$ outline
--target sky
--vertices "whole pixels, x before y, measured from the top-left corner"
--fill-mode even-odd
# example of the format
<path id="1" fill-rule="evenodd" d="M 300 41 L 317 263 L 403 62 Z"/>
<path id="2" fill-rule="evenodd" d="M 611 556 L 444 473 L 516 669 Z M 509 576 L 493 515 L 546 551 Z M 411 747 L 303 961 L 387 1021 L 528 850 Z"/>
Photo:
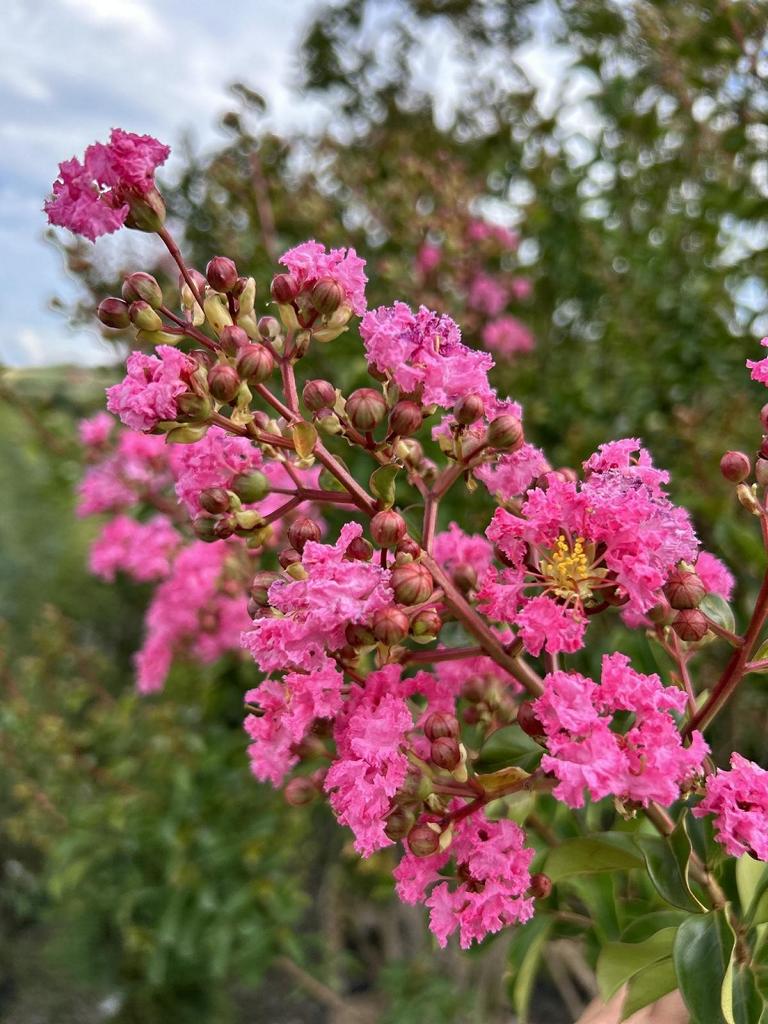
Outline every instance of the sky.
<path id="1" fill-rule="evenodd" d="M 70 330 L 63 315 L 47 307 L 51 295 L 73 295 L 58 252 L 43 239 L 46 221 L 40 209 L 62 160 L 79 154 L 95 139 L 105 140 L 112 126 L 156 136 L 171 145 L 187 130 L 202 149 L 217 143 L 217 116 L 228 108 L 227 85 L 239 78 L 268 98 L 273 124 L 288 129 L 310 113 L 309 106 L 292 101 L 290 87 L 297 70 L 295 53 L 302 30 L 319 0 L 229 0 L 224 4 L 186 0 L 3 0 L 3 33 L 0 42 L 0 268 L 4 285 L 0 292 L 0 362 L 14 367 L 65 362 L 95 363 L 112 361 L 114 351 L 100 340 L 97 329 Z M 114 238 L 97 242 L 107 257 Z"/>
<path id="2" fill-rule="evenodd" d="M 217 117 L 232 106 L 226 87 L 238 79 L 264 95 L 269 105 L 269 126 L 285 132 L 323 114 L 316 102 L 297 95 L 298 45 L 304 29 L 324 0 L 228 0 L 223 4 L 193 0 L 2 0 L 4 31 L 0 41 L 0 268 L 4 285 L 0 292 L 0 365 L 32 366 L 66 362 L 104 364 L 114 360 L 114 348 L 101 340 L 97 327 L 72 329 L 63 314 L 50 308 L 51 297 L 72 298 L 77 286 L 66 274 L 60 254 L 44 239 L 45 219 L 41 209 L 61 160 L 80 155 L 92 140 L 105 140 L 113 126 L 153 136 L 173 146 L 185 133 L 203 150 L 218 143 Z M 427 75 L 448 108 L 453 88 L 448 41 L 434 37 L 425 48 Z M 521 58 L 544 96 L 557 80 L 557 55 L 534 40 Z M 105 259 L 130 236 L 132 243 L 160 244 L 134 232 L 121 232 L 96 242 Z M 386 16 L 387 0 L 376 0 L 375 12 Z M 173 155 L 162 172 L 174 173 Z"/>

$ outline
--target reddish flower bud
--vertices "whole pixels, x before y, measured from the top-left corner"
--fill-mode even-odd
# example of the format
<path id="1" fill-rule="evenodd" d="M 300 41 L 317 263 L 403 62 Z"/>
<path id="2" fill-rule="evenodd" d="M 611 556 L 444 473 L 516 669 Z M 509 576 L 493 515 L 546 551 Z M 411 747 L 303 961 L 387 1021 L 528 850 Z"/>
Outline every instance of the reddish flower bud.
<path id="1" fill-rule="evenodd" d="M 759 486 L 763 487 L 768 486 L 768 460 L 763 458 L 757 458 L 755 466 L 755 477 Z"/>
<path id="2" fill-rule="evenodd" d="M 732 483 L 738 484 L 746 480 L 749 476 L 751 472 L 751 463 L 749 458 L 745 453 L 738 451 L 728 451 L 722 457 L 720 461 L 720 469 L 722 474 L 725 479 Z"/>
<path id="3" fill-rule="evenodd" d="M 373 555 L 374 548 L 369 541 L 361 537 L 357 537 L 351 541 L 346 550 L 345 555 L 348 559 L 364 561 L 370 561 Z"/>
<path id="4" fill-rule="evenodd" d="M 396 556 L 403 556 L 402 561 L 417 559 L 421 553 L 421 547 L 415 540 L 406 535 L 396 546 Z"/>
<path id="5" fill-rule="evenodd" d="M 388 646 L 392 646 L 401 642 L 408 635 L 409 627 L 408 615 L 393 605 L 374 612 L 372 621 L 373 633 L 376 639 Z"/>
<path id="6" fill-rule="evenodd" d="M 550 878 L 546 874 L 540 873 L 536 873 L 531 876 L 529 890 L 527 894 L 535 899 L 546 899 L 551 893 L 553 884 Z"/>
<path id="7" fill-rule="evenodd" d="M 246 346 L 250 344 L 250 340 L 246 332 L 241 327 L 234 325 L 227 325 L 222 330 L 219 336 L 219 341 L 224 352 L 228 355 L 232 356 L 236 355 Z"/>
<path id="8" fill-rule="evenodd" d="M 305 777 L 300 776 L 292 779 L 288 782 L 284 790 L 284 796 L 287 803 L 292 806 L 302 806 L 308 804 L 314 800 L 318 795 L 317 789 L 310 779 Z"/>
<path id="9" fill-rule="evenodd" d="M 215 364 L 208 372 L 208 383 L 209 389 L 214 398 L 221 402 L 229 403 L 237 396 L 240 386 L 240 379 L 236 370 L 228 364 Z"/>
<path id="10" fill-rule="evenodd" d="M 271 283 L 270 291 L 273 299 L 281 305 L 289 304 L 297 297 L 299 290 L 298 282 L 291 274 L 281 274 L 275 276 Z"/>
<path id="11" fill-rule="evenodd" d="M 482 677 L 476 676 L 471 676 L 465 683 L 462 689 L 461 696 L 466 700 L 473 703 L 478 703 L 485 700 L 488 690 L 488 684 Z"/>
<path id="12" fill-rule="evenodd" d="M 398 441 L 398 449 L 401 450 L 403 459 L 407 465 L 414 468 L 418 468 L 424 459 L 424 452 L 423 447 L 420 442 L 412 438 L 408 438 Z"/>
<path id="13" fill-rule="evenodd" d="M 122 296 L 128 302 L 142 301 L 146 302 L 154 309 L 159 309 L 163 304 L 163 293 L 156 279 L 150 274 L 143 272 L 135 272 L 126 277 L 122 286 Z"/>
<path id="14" fill-rule="evenodd" d="M 131 323 L 128 304 L 121 299 L 114 297 L 108 297 L 103 300 L 98 307 L 97 314 L 98 318 L 103 325 L 115 329 L 126 329 Z"/>
<path id="15" fill-rule="evenodd" d="M 437 637 L 442 627 L 442 620 L 439 614 L 433 609 L 423 609 L 415 614 L 411 620 L 411 633 L 416 638 L 424 639 L 428 638 L 432 639 Z"/>
<path id="16" fill-rule="evenodd" d="M 302 555 L 305 546 L 308 541 L 318 542 L 321 537 L 321 530 L 318 524 L 308 517 L 299 517 L 292 522 L 288 530 L 288 539 L 290 544 Z"/>
<path id="17" fill-rule="evenodd" d="M 215 520 L 207 516 L 198 516 L 193 520 L 192 525 L 193 531 L 198 539 L 208 543 L 212 542 L 218 539 L 215 532 Z"/>
<path id="18" fill-rule="evenodd" d="M 762 436 L 760 447 L 758 451 L 759 456 L 764 458 L 768 458 L 768 434 Z"/>
<path id="19" fill-rule="evenodd" d="M 459 724 L 455 716 L 439 712 L 433 712 L 426 720 L 423 727 L 424 734 L 432 742 L 445 737 L 456 739 L 459 735 Z"/>
<path id="20" fill-rule="evenodd" d="M 214 533 L 217 539 L 222 540 L 229 538 L 233 535 L 237 527 L 237 521 L 234 516 L 226 515 L 217 517 L 214 521 Z"/>
<path id="21" fill-rule="evenodd" d="M 212 406 L 210 401 L 207 397 L 199 396 L 191 392 L 186 392 L 177 397 L 176 403 L 179 414 L 179 418 L 188 421 L 206 421 L 212 412 Z"/>
<path id="22" fill-rule="evenodd" d="M 269 603 L 268 596 L 268 591 L 271 586 L 279 577 L 276 573 L 264 570 L 256 573 L 253 578 L 250 585 L 250 597 L 261 607 L 268 607 Z"/>
<path id="23" fill-rule="evenodd" d="M 431 760 L 437 767 L 447 771 L 452 771 L 459 763 L 461 759 L 461 754 L 457 740 L 451 737 L 441 737 L 432 743 L 430 751 L 430 756 Z"/>
<path id="24" fill-rule="evenodd" d="M 224 488 L 220 487 L 214 487 L 202 491 L 200 495 L 200 503 L 202 508 L 207 512 L 213 515 L 217 515 L 225 513 L 230 510 L 230 496 Z"/>
<path id="25" fill-rule="evenodd" d="M 649 610 L 648 615 L 649 619 L 656 625 L 665 626 L 670 625 L 674 620 L 676 616 L 676 612 L 665 598 L 663 598 Z"/>
<path id="26" fill-rule="evenodd" d="M 426 857 L 436 853 L 439 847 L 440 832 L 426 825 L 416 825 L 409 832 L 407 838 L 408 847 L 413 854 L 418 857 Z"/>
<path id="27" fill-rule="evenodd" d="M 700 640 L 707 634 L 709 627 L 708 620 L 702 612 L 695 608 L 681 610 L 672 624 L 672 628 L 679 638 L 688 642 L 695 642 Z"/>
<path id="28" fill-rule="evenodd" d="M 215 291 L 225 293 L 232 291 L 237 284 L 238 276 L 236 265 L 230 258 L 218 256 L 210 260 L 206 268 L 206 277 L 209 284 Z"/>
<path id="29" fill-rule="evenodd" d="M 502 414 L 491 421 L 487 433 L 487 440 L 491 447 L 507 451 L 519 449 L 523 443 L 523 431 L 522 424 L 518 417 L 508 414 Z"/>
<path id="30" fill-rule="evenodd" d="M 387 817 L 384 831 L 388 838 L 394 842 L 397 842 L 405 837 L 411 829 L 415 820 L 415 816 L 413 812 L 403 807 L 396 805 Z"/>
<path id="31" fill-rule="evenodd" d="M 397 402 L 390 412 L 389 421 L 389 428 L 391 433 L 402 436 L 408 436 L 417 432 L 421 427 L 423 418 L 420 407 L 414 402 L 407 400 L 402 400 Z"/>
<path id="32" fill-rule="evenodd" d="M 706 589 L 701 579 L 695 571 L 679 568 L 671 573 L 666 584 L 663 589 L 665 595 L 671 607 L 676 610 L 697 608 L 706 593 Z"/>
<path id="33" fill-rule="evenodd" d="M 290 566 L 301 562 L 301 557 L 298 551 L 292 547 L 285 547 L 278 555 L 278 562 L 283 569 L 286 569 Z"/>
<path id="34" fill-rule="evenodd" d="M 453 412 L 457 422 L 462 425 L 470 425 L 478 420 L 483 416 L 485 405 L 481 396 L 475 393 L 471 393 L 464 396 L 456 402 Z"/>
<path id="35" fill-rule="evenodd" d="M 433 580 L 430 571 L 424 566 L 417 562 L 412 561 L 395 567 L 391 575 L 391 583 L 396 601 L 400 604 L 407 605 L 417 605 L 427 601 L 433 590 Z"/>
<path id="36" fill-rule="evenodd" d="M 456 586 L 466 595 L 475 588 L 477 584 L 477 573 L 473 566 L 467 563 L 459 563 L 455 567 L 452 573 L 452 579 Z"/>
<path id="37" fill-rule="evenodd" d="M 760 414 L 760 419 L 764 430 L 768 430 L 768 403 L 765 403 L 761 409 Z"/>
<path id="38" fill-rule="evenodd" d="M 357 648 L 374 644 L 375 638 L 371 630 L 361 624 L 349 623 L 345 629 L 345 637 L 349 645 L 353 648 Z"/>
<path id="39" fill-rule="evenodd" d="M 381 393 L 371 388 L 362 388 L 353 392 L 346 401 L 346 414 L 353 426 L 360 431 L 371 431 L 386 415 L 387 407 L 386 402 Z"/>
<path id="40" fill-rule="evenodd" d="M 188 268 L 189 275 L 197 291 L 201 296 L 204 295 L 206 281 L 204 276 L 197 270 L 193 268 Z M 179 274 L 178 281 L 178 286 L 180 291 L 188 287 L 187 283 L 183 275 Z"/>
<path id="41" fill-rule="evenodd" d="M 157 331 L 161 329 L 163 325 L 161 317 L 146 301 L 140 300 L 131 303 L 129 310 L 130 321 L 140 330 L 150 331 Z"/>
<path id="42" fill-rule="evenodd" d="M 378 546 L 385 548 L 390 548 L 396 546 L 406 533 L 406 523 L 402 516 L 392 509 L 377 512 L 372 518 L 370 526 L 373 539 Z"/>
<path id="43" fill-rule="evenodd" d="M 269 316 L 260 317 L 257 325 L 260 336 L 265 339 L 272 341 L 278 338 L 281 332 L 281 327 L 280 323 L 275 317 Z"/>
<path id="44" fill-rule="evenodd" d="M 517 712 L 517 722 L 522 730 L 532 738 L 538 741 L 544 738 L 545 734 L 544 726 L 534 710 L 530 701 L 525 701 L 519 705 Z"/>
<path id="45" fill-rule="evenodd" d="M 260 501 L 269 493 L 270 487 L 269 481 L 265 474 L 258 470 L 253 470 L 247 473 L 240 474 L 233 479 L 232 489 L 239 499 L 246 504 Z"/>
<path id="46" fill-rule="evenodd" d="M 317 311 L 324 315 L 328 316 L 335 312 L 341 304 L 344 296 L 341 286 L 331 278 L 321 278 L 312 289 L 311 296 L 312 304 Z"/>
<path id="47" fill-rule="evenodd" d="M 302 393 L 302 398 L 307 408 L 313 412 L 317 412 L 323 409 L 329 409 L 334 406 L 336 399 L 336 392 L 332 384 L 326 380 L 318 379 L 316 380 L 310 380 L 305 383 Z"/>
<path id="48" fill-rule="evenodd" d="M 267 348 L 259 344 L 249 344 L 240 349 L 240 354 L 237 361 L 237 368 L 240 376 L 249 383 L 261 383 L 269 377 L 274 368 L 274 360 Z"/>

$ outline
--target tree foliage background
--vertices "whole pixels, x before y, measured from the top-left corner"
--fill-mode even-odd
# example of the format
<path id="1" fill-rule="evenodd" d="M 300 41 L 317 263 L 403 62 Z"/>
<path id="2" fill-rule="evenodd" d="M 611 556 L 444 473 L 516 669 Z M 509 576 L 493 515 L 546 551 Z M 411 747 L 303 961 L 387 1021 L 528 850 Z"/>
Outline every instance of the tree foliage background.
<path id="1" fill-rule="evenodd" d="M 755 446 L 758 395 L 743 368 L 767 330 L 768 162 L 765 7 L 757 2 L 529 0 L 350 0 L 321 6 L 302 43 L 297 96 L 321 97 L 330 113 L 328 125 L 302 136 L 279 138 L 264 129 L 263 100 L 244 83 L 234 85 L 219 150 L 203 157 L 188 144 L 181 176 L 164 190 L 194 266 L 223 251 L 258 279 L 264 313 L 277 254 L 306 237 L 355 246 L 369 261 L 369 302 L 424 301 L 456 315 L 471 343 L 481 344 L 461 271 L 469 253 L 461 227 L 479 213 L 513 226 L 522 239 L 515 258 L 486 252 L 498 271 L 530 276 L 533 293 L 514 311 L 536 334 L 535 351 L 498 365 L 495 383 L 524 404 L 527 433 L 559 465 L 577 464 L 605 439 L 639 435 L 672 475 L 673 496 L 692 510 L 703 541 L 737 571 L 744 601 L 754 589 L 759 546 L 716 469 L 723 449 Z M 4 968 L 0 983 L 0 1019 L 161 1021 L 322 1020 L 359 1005 L 384 1021 L 507 1020 L 510 1003 L 524 1020 L 564 1020 L 589 993 L 597 939 L 619 935 L 639 903 L 654 911 L 651 894 L 623 892 L 619 919 L 609 918 L 614 892 L 596 881 L 583 896 L 594 912 L 590 928 L 562 921 L 551 934 L 506 935 L 469 958 L 436 957 L 418 918 L 393 905 L 382 864 L 337 866 L 343 840 L 320 812 L 293 810 L 247 776 L 240 704 L 250 668 L 234 660 L 206 672 L 180 664 L 165 694 L 142 700 L 131 691 L 131 664 L 147 594 L 126 585 L 108 587 L 87 578 L 84 567 L 89 527 L 74 519 L 72 489 L 79 472 L 74 422 L 100 405 L 107 372 L 6 373 L 2 381 L 3 495 L 0 613 L 5 624 L 0 741 L 8 785 L 0 797 Z M 82 302 L 70 315 L 91 318 L 97 298 L 115 289 L 122 267 L 100 265 L 98 248 L 59 241 L 66 264 L 82 281 Z M 765 760 L 766 692 L 758 680 L 737 705 L 744 754 Z M 365 368 L 343 341 L 314 356 L 313 372 L 351 388 L 363 382 Z M 441 244 L 445 257 L 434 280 L 424 280 L 413 267 L 425 241 Z M 558 72 L 543 97 L 536 62 L 551 60 Z M 639 669 L 656 668 L 649 645 L 633 639 Z M 730 715 L 712 739 L 726 749 L 737 724 Z M 479 502 L 465 528 L 482 529 L 486 510 Z M 545 943 L 553 940 L 547 970 L 534 982 Z M 603 647 L 629 646 L 617 629 Z M 154 272 L 170 282 L 169 268 L 160 261 Z M 458 503 L 445 516 L 465 517 Z"/>

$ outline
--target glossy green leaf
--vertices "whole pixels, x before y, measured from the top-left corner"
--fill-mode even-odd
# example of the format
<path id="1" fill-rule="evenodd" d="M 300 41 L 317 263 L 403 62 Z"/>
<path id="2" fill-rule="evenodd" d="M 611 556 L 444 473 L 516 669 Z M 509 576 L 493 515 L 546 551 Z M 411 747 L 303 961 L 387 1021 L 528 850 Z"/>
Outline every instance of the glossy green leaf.
<path id="1" fill-rule="evenodd" d="M 621 935 L 621 941 L 625 943 L 635 943 L 644 941 L 664 928 L 677 928 L 686 918 L 684 911 L 668 909 L 670 910 L 655 911 L 630 921 L 624 929 Z"/>
<path id="2" fill-rule="evenodd" d="M 699 605 L 700 610 L 718 625 L 730 632 L 736 632 L 736 626 L 733 612 L 729 604 L 719 595 L 712 593 L 706 595 Z"/>
<path id="3" fill-rule="evenodd" d="M 688 875 L 691 852 L 691 845 L 685 827 L 685 816 L 683 816 L 674 831 L 669 837 L 665 837 L 642 834 L 635 836 L 635 842 L 643 854 L 650 879 L 659 894 L 670 904 L 692 913 L 703 913 L 706 909 L 690 890 Z"/>
<path id="4" fill-rule="evenodd" d="M 369 484 L 372 492 L 382 503 L 384 507 L 390 508 L 394 505 L 396 496 L 396 479 L 401 467 L 390 465 L 381 466 L 371 474 Z"/>
<path id="5" fill-rule="evenodd" d="M 642 866 L 643 861 L 634 845 L 632 837 L 626 834 L 617 832 L 606 832 L 589 836 L 574 838 L 566 841 L 551 851 L 545 863 L 544 870 L 554 882 L 574 875 L 626 870 Z"/>
<path id="6" fill-rule="evenodd" d="M 419 543 L 422 535 L 424 508 L 423 504 L 413 504 L 401 510 L 401 513 L 406 522 L 409 535 Z"/>
<path id="7" fill-rule="evenodd" d="M 518 766 L 531 773 L 538 765 L 544 752 L 541 746 L 528 736 L 516 723 L 495 731 L 481 749 L 479 758 L 475 763 L 475 770 L 482 773 L 494 772 L 509 766 Z"/>
<path id="8" fill-rule="evenodd" d="M 525 950 L 520 959 L 515 958 L 519 966 L 513 977 L 510 994 L 512 1004 L 521 1024 L 525 1024 L 528 1019 L 528 1013 L 534 985 L 545 945 L 553 926 L 552 919 L 543 915 L 535 917 L 523 930 L 525 934 L 518 937 L 520 946 Z"/>
<path id="9" fill-rule="evenodd" d="M 695 1024 L 725 1024 L 721 1009 L 721 992 L 733 942 L 733 936 L 724 920 L 722 913 L 718 911 L 702 915 L 692 916 L 680 926 L 675 941 L 673 955 L 680 990 Z"/>
<path id="10" fill-rule="evenodd" d="M 677 979 L 674 964 L 672 958 L 668 957 L 650 965 L 637 972 L 629 981 L 625 998 L 622 1007 L 621 1021 L 625 1020 L 644 1007 L 656 1001 L 675 989 L 677 985 Z"/>
<path id="11" fill-rule="evenodd" d="M 744 853 L 736 862 L 736 879 L 742 914 L 747 923 L 751 923 L 756 915 L 761 899 L 768 888 L 768 865 Z"/>
<path id="12" fill-rule="evenodd" d="M 723 1016 L 728 1024 L 754 1024 L 760 1020 L 765 1007 L 764 1001 L 758 990 L 754 974 L 748 965 L 738 965 L 732 952 L 722 985 L 721 1006 Z"/>
<path id="13" fill-rule="evenodd" d="M 607 1002 L 620 987 L 639 971 L 648 966 L 671 955 L 677 927 L 669 927 L 661 930 L 643 942 L 631 943 L 608 943 L 601 951 L 597 963 L 596 976 L 602 998 Z"/>

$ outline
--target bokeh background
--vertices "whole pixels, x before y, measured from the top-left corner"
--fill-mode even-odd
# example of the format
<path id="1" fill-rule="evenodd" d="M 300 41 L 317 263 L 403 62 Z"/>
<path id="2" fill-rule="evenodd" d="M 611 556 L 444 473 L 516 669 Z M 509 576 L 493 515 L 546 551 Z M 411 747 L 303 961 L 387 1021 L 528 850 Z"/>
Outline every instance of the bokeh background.
<path id="1" fill-rule="evenodd" d="M 755 451 L 763 394 L 743 370 L 768 328 L 768 62 L 764 4 L 745 0 L 700 3 L 630 0 L 296 0 L 185 6 L 177 0 L 10 0 L 0 52 L 2 252 L 0 418 L 0 619 L 4 630 L 0 714 L 0 1020 L 23 1024 L 122 1022 L 458 1022 L 571 1021 L 593 993 L 594 943 L 579 931 L 505 933 L 471 955 L 437 954 L 420 915 L 393 902 L 387 856 L 360 865 L 323 808 L 293 809 L 247 773 L 241 705 L 253 668 L 233 656 L 208 669 L 180 660 L 163 695 L 143 699 L 133 693 L 132 664 L 150 591 L 122 581 L 110 586 L 87 576 L 87 546 L 96 526 L 74 516 L 74 489 L 83 469 L 76 420 L 102 407 L 104 386 L 118 378 L 127 338 L 101 336 L 92 313 L 101 296 L 118 291 L 122 271 L 142 268 L 173 281 L 157 244 L 131 232 L 91 245 L 46 232 L 40 208 L 58 164 L 115 126 L 159 136 L 175 149 L 160 182 L 192 265 L 224 252 L 258 280 L 263 311 L 278 254 L 307 237 L 354 246 L 369 260 L 369 302 L 422 301 L 455 314 L 470 343 L 480 345 L 489 314 L 470 286 L 479 272 L 506 285 L 503 309 L 534 335 L 533 350 L 499 358 L 494 382 L 525 406 L 527 433 L 559 465 L 576 465 L 605 439 L 639 435 L 672 475 L 672 496 L 692 510 L 703 544 L 725 559 L 739 578 L 737 612 L 747 607 L 761 569 L 759 538 L 716 468 L 726 447 Z M 726 751 L 737 728 L 745 754 L 765 762 L 766 686 L 757 676 L 714 737 L 715 750 Z M 364 366 L 329 346 L 311 368 L 349 388 L 363 382 Z M 648 672 L 657 658 L 643 636 L 625 636 L 617 625 L 600 637 L 599 648 L 628 650 Z M 519 236 L 515 248 L 480 245 L 467 232 L 477 218 L 506 227 Z M 489 508 L 457 502 L 444 510 L 469 530 L 484 528 Z M 703 682 L 718 669 L 720 650 L 702 658 Z M 443 254 L 434 271 L 423 267 L 424 245 Z"/>

